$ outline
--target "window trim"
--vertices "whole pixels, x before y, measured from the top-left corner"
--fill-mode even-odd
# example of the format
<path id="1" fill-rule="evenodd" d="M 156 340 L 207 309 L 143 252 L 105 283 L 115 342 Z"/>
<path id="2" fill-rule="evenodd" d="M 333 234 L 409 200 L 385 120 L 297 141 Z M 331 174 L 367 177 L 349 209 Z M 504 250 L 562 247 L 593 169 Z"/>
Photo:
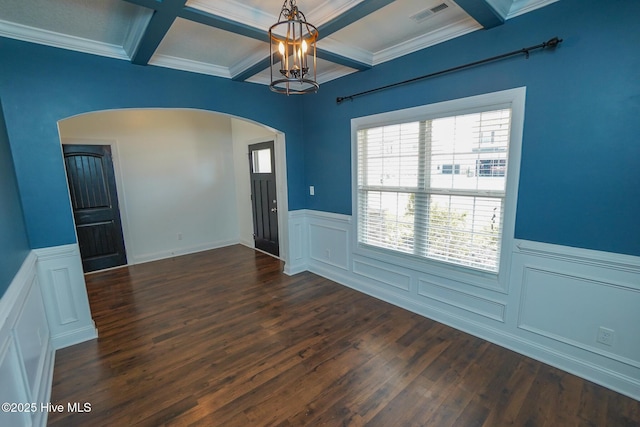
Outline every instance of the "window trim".
<path id="1" fill-rule="evenodd" d="M 422 272 L 455 279 L 473 285 L 506 293 L 515 237 L 515 225 L 525 108 L 526 87 L 511 89 L 386 112 L 351 119 L 352 195 L 352 246 L 354 254 Z M 358 241 L 358 143 L 357 134 L 359 130 L 368 128 L 421 120 L 473 113 L 493 108 L 497 109 L 511 107 L 511 125 L 505 195 L 503 224 L 499 265 L 499 271 L 494 273 L 425 258 L 419 258 L 411 254 L 404 254 L 391 250 L 364 244 Z"/>

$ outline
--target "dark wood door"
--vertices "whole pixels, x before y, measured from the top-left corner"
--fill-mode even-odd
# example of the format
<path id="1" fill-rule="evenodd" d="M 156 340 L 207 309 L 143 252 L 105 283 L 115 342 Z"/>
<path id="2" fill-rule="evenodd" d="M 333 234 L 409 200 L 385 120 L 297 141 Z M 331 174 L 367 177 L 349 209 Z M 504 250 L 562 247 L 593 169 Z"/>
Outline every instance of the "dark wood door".
<path id="1" fill-rule="evenodd" d="M 279 257 L 278 222 L 275 166 L 274 143 L 270 142 L 249 145 L 249 153 L 252 203 L 254 226 L 254 239 L 256 248 Z"/>
<path id="2" fill-rule="evenodd" d="M 65 164 L 79 247 L 85 272 L 93 271 L 123 265 L 127 263 L 112 160 L 110 147 L 101 145 L 63 145 Z"/>

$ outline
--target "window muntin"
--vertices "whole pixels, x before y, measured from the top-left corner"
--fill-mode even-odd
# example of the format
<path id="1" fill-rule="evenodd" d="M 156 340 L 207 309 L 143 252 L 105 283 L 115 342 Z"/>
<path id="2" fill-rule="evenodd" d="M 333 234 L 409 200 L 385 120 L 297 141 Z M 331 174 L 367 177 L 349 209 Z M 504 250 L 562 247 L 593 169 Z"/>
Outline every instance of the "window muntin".
<path id="1" fill-rule="evenodd" d="M 358 239 L 359 243 L 490 272 L 497 273 L 499 268 L 505 201 L 511 118 L 511 108 L 488 108 L 477 112 L 401 123 L 394 123 L 360 129 L 357 133 L 357 187 Z"/>

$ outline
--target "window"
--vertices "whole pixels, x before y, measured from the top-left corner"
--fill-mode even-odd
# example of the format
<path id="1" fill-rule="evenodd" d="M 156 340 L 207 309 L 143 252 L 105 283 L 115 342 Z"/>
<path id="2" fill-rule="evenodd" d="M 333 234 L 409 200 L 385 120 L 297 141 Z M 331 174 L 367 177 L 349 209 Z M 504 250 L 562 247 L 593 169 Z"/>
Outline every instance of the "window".
<path id="1" fill-rule="evenodd" d="M 389 250 L 396 253 L 429 259 L 497 274 L 500 265 L 508 192 L 508 183 L 511 175 L 513 141 L 518 140 L 515 149 L 519 154 L 519 137 L 514 139 L 512 126 L 514 107 L 512 102 L 496 102 L 496 93 L 424 107 L 410 110 L 407 114 L 396 112 L 354 120 L 356 144 L 355 185 L 358 245 Z M 508 222 L 512 238 L 513 211 Z M 505 97 L 504 92 L 498 92 L 498 100 Z M 516 111 L 519 123 L 522 112 Z M 513 91 L 505 98 L 513 98 Z"/>
<path id="2" fill-rule="evenodd" d="M 271 173 L 271 150 L 272 149 L 268 148 L 252 151 L 252 165 L 253 173 Z"/>

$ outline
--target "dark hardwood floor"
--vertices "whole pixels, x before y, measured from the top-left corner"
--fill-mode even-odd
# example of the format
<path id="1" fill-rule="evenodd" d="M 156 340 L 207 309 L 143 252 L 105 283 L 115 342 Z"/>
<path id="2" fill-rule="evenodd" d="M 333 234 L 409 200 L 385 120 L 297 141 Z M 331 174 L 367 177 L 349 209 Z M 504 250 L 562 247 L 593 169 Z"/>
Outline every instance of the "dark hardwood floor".
<path id="1" fill-rule="evenodd" d="M 93 316 L 99 331 L 99 339 L 57 351 L 51 403 L 66 405 L 70 402 L 90 403 L 90 413 L 49 413 L 49 426 L 187 426 L 421 426 L 640 426 L 640 403 L 582 379 L 309 273 L 289 277 L 281 273 L 281 261 L 239 245 L 182 257 L 88 275 L 86 279 Z"/>

